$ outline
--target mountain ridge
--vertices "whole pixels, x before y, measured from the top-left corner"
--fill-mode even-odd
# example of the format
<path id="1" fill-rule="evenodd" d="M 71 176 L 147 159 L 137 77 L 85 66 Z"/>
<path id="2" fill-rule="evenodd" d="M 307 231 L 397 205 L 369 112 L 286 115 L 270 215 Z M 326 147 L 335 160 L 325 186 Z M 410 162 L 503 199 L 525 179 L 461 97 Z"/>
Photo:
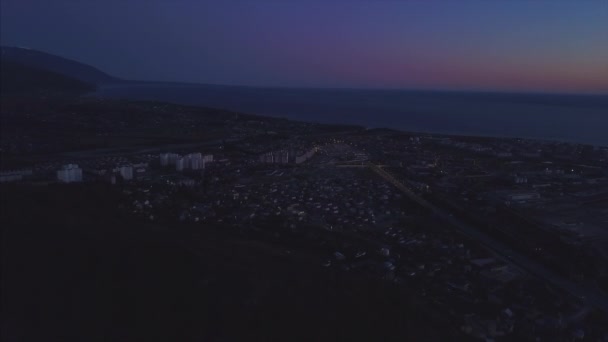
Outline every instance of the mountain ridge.
<path id="1" fill-rule="evenodd" d="M 0 88 L 3 95 L 39 94 L 44 93 L 48 94 L 55 93 L 84 93 L 96 90 L 96 85 L 59 73 L 44 69 L 29 66 L 19 63 L 5 60 L 1 62 L 0 83 Z"/>
<path id="2" fill-rule="evenodd" d="M 0 60 L 3 64 L 7 62 L 17 63 L 26 67 L 44 70 L 58 74 L 84 82 L 97 85 L 106 84 L 114 84 L 123 82 L 123 80 L 110 75 L 90 65 L 74 60 L 37 50 L 17 47 L 4 46 L 0 46 Z"/>

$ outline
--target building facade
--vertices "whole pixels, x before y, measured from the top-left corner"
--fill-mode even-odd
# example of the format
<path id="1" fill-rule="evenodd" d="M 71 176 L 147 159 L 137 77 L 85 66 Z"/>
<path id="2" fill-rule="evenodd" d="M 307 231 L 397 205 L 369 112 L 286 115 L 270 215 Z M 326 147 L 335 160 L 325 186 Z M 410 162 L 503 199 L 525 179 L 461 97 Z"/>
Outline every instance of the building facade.
<path id="1" fill-rule="evenodd" d="M 63 166 L 60 170 L 57 171 L 57 179 L 60 181 L 65 183 L 82 182 L 83 179 L 82 174 L 82 169 L 78 165 L 74 164 L 68 164 Z"/>

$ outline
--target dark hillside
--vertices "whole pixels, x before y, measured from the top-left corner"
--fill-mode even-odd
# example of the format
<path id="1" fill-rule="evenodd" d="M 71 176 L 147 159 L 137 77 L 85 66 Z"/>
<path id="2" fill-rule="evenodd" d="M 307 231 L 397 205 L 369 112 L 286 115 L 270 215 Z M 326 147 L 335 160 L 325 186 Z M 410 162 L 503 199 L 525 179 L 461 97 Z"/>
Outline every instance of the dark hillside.
<path id="1" fill-rule="evenodd" d="M 285 255 L 282 248 L 222 232 L 212 227 L 202 230 L 196 240 L 183 238 L 178 225 L 167 229 L 162 226 L 132 221 L 116 210 L 120 202 L 120 192 L 102 184 L 77 186 L 2 187 L 0 225 L 2 229 L 2 341 L 239 341 L 362 341 L 454 340 L 453 330 L 436 328 L 445 325 L 418 311 L 409 294 L 390 283 L 325 268 Z"/>
<path id="2" fill-rule="evenodd" d="M 92 66 L 82 63 L 40 51 L 15 47 L 5 47 L 0 47 L 0 57 L 3 62 L 14 62 L 34 68 L 46 70 L 65 75 L 72 78 L 88 83 L 97 84 L 103 84 L 120 82 L 120 80 L 101 71 Z"/>
<path id="3" fill-rule="evenodd" d="M 0 91 L 2 95 L 15 94 L 63 93 L 61 92 L 78 93 L 88 92 L 95 89 L 94 85 L 54 72 L 24 65 L 19 63 L 3 60 L 0 65 Z"/>

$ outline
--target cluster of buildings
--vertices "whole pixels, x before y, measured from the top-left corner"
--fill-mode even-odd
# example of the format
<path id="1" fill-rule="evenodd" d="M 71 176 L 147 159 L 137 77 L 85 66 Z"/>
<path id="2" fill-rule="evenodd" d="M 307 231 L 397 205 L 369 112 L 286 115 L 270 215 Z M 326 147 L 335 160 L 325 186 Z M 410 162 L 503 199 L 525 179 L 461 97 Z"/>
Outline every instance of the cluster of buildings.
<path id="1" fill-rule="evenodd" d="M 598 331 L 590 328 L 588 308 L 554 289 L 548 290 L 541 280 L 526 276 L 523 271 L 503 261 L 473 242 L 427 217 L 425 213 L 403 197 L 399 191 L 363 167 L 325 167 L 349 150 L 345 145 L 323 150 L 312 166 L 323 165 L 313 170 L 272 165 L 248 169 L 237 163 L 212 170 L 207 176 L 210 182 L 201 196 L 197 187 L 191 188 L 192 198 L 175 211 L 163 212 L 167 204 L 176 202 L 171 197 L 178 193 L 169 189 L 165 192 L 140 191 L 134 199 L 132 211 L 151 219 L 167 214 L 179 221 L 209 224 L 248 230 L 261 236 L 284 239 L 286 243 L 295 237 L 299 246 L 305 244 L 318 254 L 320 266 L 370 274 L 398 284 L 406 284 L 437 310 L 451 316 L 463 333 L 482 340 L 534 336 L 550 340 L 558 335 L 597 336 Z"/>
<path id="2" fill-rule="evenodd" d="M 147 172 L 149 166 L 148 162 L 131 163 L 127 162 L 121 162 L 115 167 L 96 168 L 92 168 L 89 170 L 91 174 L 102 180 L 108 181 L 114 185 L 118 180 L 125 181 L 129 181 L 142 178 Z"/>
<path id="3" fill-rule="evenodd" d="M 31 169 L 27 169 L 23 170 L 11 170 L 1 171 L 0 174 L 0 183 L 15 182 L 17 182 L 23 180 L 25 176 L 26 177 L 30 176 L 34 173 Z"/>
<path id="4" fill-rule="evenodd" d="M 295 162 L 296 164 L 300 164 L 305 162 L 309 159 L 314 156 L 317 151 L 317 148 L 313 148 L 300 155 L 296 155 L 295 160 Z"/>
<path id="5" fill-rule="evenodd" d="M 113 173 L 120 175 L 123 180 L 132 180 L 134 176 L 133 172 L 133 168 L 134 169 L 132 165 L 123 165 L 113 169 Z"/>
<path id="6" fill-rule="evenodd" d="M 239 225 L 279 217 L 283 223 L 294 222 L 319 225 L 333 231 L 360 229 L 373 229 L 378 224 L 383 224 L 388 220 L 393 222 L 402 217 L 402 213 L 389 208 L 391 201 L 399 201 L 402 197 L 384 181 L 375 178 L 361 179 L 351 170 L 344 170 L 337 181 L 333 171 L 326 172 L 316 171 L 312 174 L 304 170 L 287 168 L 274 170 L 263 174 L 252 173 L 239 167 L 221 170 L 221 174 L 208 175 L 211 183 L 205 189 L 206 197 L 214 199 L 201 205 L 184 208 L 179 217 L 212 223 L 225 223 Z M 226 183 L 230 184 L 235 179 L 241 179 L 235 185 L 226 187 Z"/>
<path id="7" fill-rule="evenodd" d="M 44 184 L 54 180 L 63 183 L 79 183 L 85 181 L 100 181 L 114 184 L 119 181 L 131 181 L 136 179 L 143 180 L 158 177 L 163 173 L 151 172 L 149 165 L 157 160 L 158 155 L 142 154 L 131 156 L 112 156 L 96 158 L 87 158 L 78 160 L 78 164 L 74 163 L 64 164 L 53 162 L 41 163 L 32 169 L 14 170 L 4 170 L 0 172 L 0 183 L 30 181 Z M 164 167 L 173 166 L 177 172 L 188 170 L 204 170 L 205 165 L 214 161 L 214 156 L 210 154 L 192 153 L 184 155 L 173 153 L 161 153 L 160 158 L 160 165 Z"/>
<path id="8" fill-rule="evenodd" d="M 148 174 L 149 168 L 149 155 L 138 155 L 129 157 L 117 156 L 79 159 L 78 163 L 72 162 L 64 165 L 62 162 L 52 161 L 41 163 L 30 169 L 12 170 L 6 170 L 0 171 L 0 183 L 15 182 L 27 182 L 35 184 L 48 184 L 49 182 L 72 183 L 79 183 L 85 181 L 97 181 L 108 182 L 115 184 L 117 180 L 126 181 L 143 178 Z"/>
<path id="9" fill-rule="evenodd" d="M 265 153 L 259 156 L 259 160 L 261 163 L 276 164 L 286 164 L 290 163 L 290 156 L 289 151 L 283 150 L 279 150 L 281 151 L 274 151 Z"/>
<path id="10" fill-rule="evenodd" d="M 130 181 L 142 177 L 142 175 L 146 173 L 148 168 L 148 163 L 144 162 L 136 163 L 126 163 L 126 162 L 114 167 L 100 167 L 97 165 L 86 165 L 82 167 L 76 164 L 69 164 L 63 165 L 60 169 L 56 171 L 56 178 L 59 182 L 66 183 L 77 183 L 83 181 L 83 174 L 86 174 L 87 179 L 92 180 L 105 181 L 114 184 L 119 180 L 124 181 Z"/>
<path id="11" fill-rule="evenodd" d="M 238 150 L 226 163 L 221 159 L 204 172 L 181 172 L 188 170 L 203 170 L 214 155 L 165 153 L 150 155 L 148 161 L 155 166 L 157 158 L 162 169 L 150 170 L 147 181 L 125 185 L 130 212 L 151 220 L 161 218 L 247 230 L 263 238 L 284 239 L 286 245 L 295 240 L 310 247 L 309 253 L 317 255 L 320 267 L 332 267 L 371 274 L 407 286 L 456 322 L 464 333 L 480 339 L 519 338 L 533 336 L 553 341 L 555 336 L 598 336 L 589 320 L 591 309 L 584 304 L 549 286 L 458 234 L 410 200 L 396 187 L 374 174 L 367 166 L 369 162 L 380 166 L 416 193 L 458 218 L 465 213 L 508 235 L 526 236 L 525 246 L 533 246 L 537 262 L 550 259 L 582 274 L 587 265 L 572 262 L 580 255 L 563 251 L 559 235 L 550 231 L 556 227 L 589 235 L 593 226 L 598 235 L 608 236 L 605 230 L 608 214 L 605 205 L 608 198 L 608 163 L 595 158 L 601 151 L 587 151 L 559 146 L 482 139 L 460 142 L 455 138 L 436 138 L 420 136 L 390 137 L 361 134 L 308 149 L 294 149 L 294 145 L 268 146 L 255 152 Z M 136 163 L 133 158 L 105 161 L 110 167 L 68 164 L 57 171 L 57 179 L 64 183 L 82 182 L 83 168 L 90 175 L 132 180 L 147 170 L 148 162 Z M 2 172 L 0 179 L 8 180 L 26 176 L 23 172 Z M 598 256 L 593 263 L 601 271 L 603 259 Z M 305 167 L 292 167 L 313 158 Z M 589 267 L 597 280 L 600 273 Z M 558 246 L 558 254 L 550 246 Z M 594 157 L 585 160 L 585 153 Z M 550 155 L 560 156 L 561 162 Z"/>
<path id="12" fill-rule="evenodd" d="M 160 164 L 162 167 L 173 166 L 175 167 L 176 171 L 193 170 L 200 170 L 204 169 L 207 163 L 213 162 L 213 155 L 204 155 L 201 153 L 192 153 L 184 155 L 183 156 L 175 153 L 161 153 L 159 158 L 160 160 Z"/>
<path id="13" fill-rule="evenodd" d="M 65 183 L 69 183 L 82 182 L 83 178 L 83 170 L 76 164 L 68 164 L 63 166 L 60 170 L 57 171 L 57 179 L 61 182 Z"/>
<path id="14" fill-rule="evenodd" d="M 291 163 L 300 164 L 305 162 L 311 158 L 317 153 L 318 149 L 315 147 L 303 152 L 299 153 L 287 150 L 281 150 L 264 153 L 260 155 L 258 159 L 260 163 L 277 164 L 289 164 Z"/>

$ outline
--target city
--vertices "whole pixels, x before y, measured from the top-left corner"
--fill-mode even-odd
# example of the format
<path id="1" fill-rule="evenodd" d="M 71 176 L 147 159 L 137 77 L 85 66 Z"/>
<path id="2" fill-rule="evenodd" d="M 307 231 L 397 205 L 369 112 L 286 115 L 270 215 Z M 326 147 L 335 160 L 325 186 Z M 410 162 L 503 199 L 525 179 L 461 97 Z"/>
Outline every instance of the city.
<path id="1" fill-rule="evenodd" d="M 9 342 L 50 341 L 178 341 L 182 342 L 280 341 L 451 341 L 608 342 L 608 5 L 608 1 L 190 1 L 0 0 L 0 340 Z"/>
<path id="2" fill-rule="evenodd" d="M 153 222 L 176 231 L 194 249 L 197 236 L 208 228 L 269 243 L 284 257 L 303 260 L 311 266 L 361 274 L 395 284 L 418 295 L 425 308 L 463 334 L 482 339 L 538 337 L 545 339 L 605 337 L 608 284 L 606 225 L 608 221 L 608 149 L 574 144 L 526 140 L 446 136 L 346 127 L 327 127 L 279 120 L 266 122 L 235 116 L 219 129 L 232 129 L 228 136 L 197 146 L 191 142 L 162 147 L 131 147 L 122 154 L 113 149 L 67 154 L 32 154 L 31 158 L 20 156 L 18 162 L 32 166 L 3 171 L 1 181 L 15 187 L 48 186 L 83 187 L 107 184 L 120 192 L 120 211 L 138 221 Z M 196 118 L 187 116 L 173 125 L 197 125 Z M 10 140 L 2 140 L 16 148 L 19 144 Z"/>

